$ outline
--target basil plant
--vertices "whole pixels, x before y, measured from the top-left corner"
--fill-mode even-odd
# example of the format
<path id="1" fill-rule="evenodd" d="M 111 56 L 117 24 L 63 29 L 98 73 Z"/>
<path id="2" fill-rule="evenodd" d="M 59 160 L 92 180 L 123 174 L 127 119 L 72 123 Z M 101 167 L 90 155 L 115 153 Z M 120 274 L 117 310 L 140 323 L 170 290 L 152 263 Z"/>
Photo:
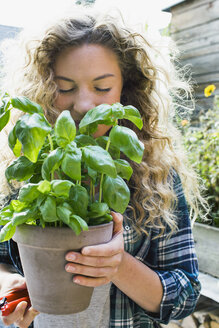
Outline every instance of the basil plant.
<path id="1" fill-rule="evenodd" d="M 134 106 L 122 106 L 119 102 L 112 105 L 104 104 L 100 105 L 88 111 L 81 121 L 77 132 L 75 123 L 68 110 L 61 112 L 53 126 L 47 121 L 41 106 L 24 97 L 11 97 L 6 93 L 2 98 L 0 106 L 0 131 L 9 122 L 11 109 L 15 108 L 25 112 L 16 123 L 8 137 L 9 146 L 17 157 L 6 170 L 5 174 L 8 181 L 15 180 L 24 183 L 19 192 L 17 199 L 13 200 L 0 211 L 0 225 L 4 226 L 0 233 L 0 242 L 8 240 L 12 237 L 18 225 L 25 224 L 44 226 L 68 226 L 78 235 L 83 230 L 88 230 L 88 226 L 103 224 L 112 221 L 111 210 L 124 213 L 130 199 L 130 192 L 125 180 L 129 180 L 133 171 L 128 161 L 120 158 L 120 151 L 130 160 L 140 163 L 143 157 L 144 145 L 130 128 L 118 125 L 118 119 L 126 119 L 131 121 L 141 130 L 143 123 L 139 112 Z M 92 137 L 99 124 L 104 124 L 112 127 L 108 136 L 102 136 L 96 139 Z"/>

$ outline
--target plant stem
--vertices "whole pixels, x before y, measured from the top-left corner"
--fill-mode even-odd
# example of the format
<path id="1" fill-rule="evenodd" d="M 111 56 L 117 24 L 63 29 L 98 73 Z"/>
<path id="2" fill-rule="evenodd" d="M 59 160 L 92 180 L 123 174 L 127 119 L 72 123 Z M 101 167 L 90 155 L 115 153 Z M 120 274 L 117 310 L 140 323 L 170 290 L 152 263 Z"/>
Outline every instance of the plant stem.
<path id="1" fill-rule="evenodd" d="M 93 202 L 93 183 L 91 178 L 90 183 L 90 197 Z"/>
<path id="2" fill-rule="evenodd" d="M 48 134 L 48 138 L 50 145 L 50 150 L 53 151 L 54 150 L 52 138 L 50 134 Z"/>
<path id="3" fill-rule="evenodd" d="M 102 187 L 104 174 L 102 172 L 100 180 L 99 196 L 99 202 L 103 201 L 102 200 Z M 110 139 L 109 137 L 106 145 L 106 151 L 108 151 L 110 144 Z"/>

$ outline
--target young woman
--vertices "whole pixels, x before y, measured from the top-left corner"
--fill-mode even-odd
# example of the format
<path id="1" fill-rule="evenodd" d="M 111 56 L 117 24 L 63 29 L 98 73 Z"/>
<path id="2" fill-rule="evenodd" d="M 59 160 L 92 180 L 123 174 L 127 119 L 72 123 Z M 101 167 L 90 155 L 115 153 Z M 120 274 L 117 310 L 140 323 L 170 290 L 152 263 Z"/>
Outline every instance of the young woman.
<path id="1" fill-rule="evenodd" d="M 200 288 L 197 263 L 191 229 L 191 215 L 193 220 L 198 213 L 197 200 L 202 200 L 198 190 L 195 174 L 189 169 L 182 151 L 179 132 L 173 124 L 177 98 L 184 105 L 183 94 L 190 92 L 189 86 L 180 78 L 170 59 L 166 59 L 160 51 L 141 35 L 132 31 L 110 16 L 102 16 L 86 9 L 86 13 L 66 17 L 49 26 L 39 38 L 35 38 L 26 43 L 24 49 L 24 64 L 10 80 L 11 86 L 7 85 L 7 91 L 13 94 L 26 96 L 42 105 L 49 120 L 53 123 L 58 114 L 64 110 L 69 110 L 77 125 L 88 110 L 100 104 L 120 102 L 124 105 L 132 105 L 138 108 L 143 119 L 143 128 L 140 132 L 129 122 L 121 122 L 134 129 L 145 146 L 145 153 L 141 164 L 132 164 L 134 172 L 129 185 L 131 192 L 130 205 L 124 216 L 114 212 L 114 235 L 112 240 L 104 245 L 85 247 L 81 253 L 69 252 L 66 256 L 66 271 L 75 274 L 74 282 L 81 285 L 96 287 L 91 304 L 87 310 L 77 314 L 62 316 L 40 314 L 32 308 L 26 311 L 27 303 L 21 302 L 12 314 L 2 319 L 5 325 L 15 324 L 21 328 L 28 327 L 34 319 L 34 327 L 46 328 L 53 327 L 85 327 L 89 328 L 118 327 L 159 327 L 159 323 L 167 324 L 170 319 L 179 319 L 191 314 L 199 296 Z M 11 241 L 0 244 L 1 265 L 0 282 L 0 297 L 11 289 L 25 287 L 25 280 L 15 242 Z M 4 182 L 1 192 L 4 205 L 8 198 L 13 197 L 11 187 Z M 101 136 L 108 133 L 110 126 L 100 125 L 94 137 Z M 4 154 L 5 166 L 13 157 L 8 149 Z M 2 156 L 6 146 L 2 144 Z"/>

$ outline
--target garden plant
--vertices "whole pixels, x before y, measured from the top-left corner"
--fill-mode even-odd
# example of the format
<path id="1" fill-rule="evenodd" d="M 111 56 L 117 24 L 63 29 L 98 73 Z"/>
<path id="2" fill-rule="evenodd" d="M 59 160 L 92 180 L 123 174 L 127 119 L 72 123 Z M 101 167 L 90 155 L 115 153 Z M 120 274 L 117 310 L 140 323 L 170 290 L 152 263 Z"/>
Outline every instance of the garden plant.
<path id="1" fill-rule="evenodd" d="M 103 224 L 112 221 L 111 210 L 124 213 L 130 198 L 130 192 L 125 180 L 129 180 L 132 174 L 132 168 L 128 161 L 120 158 L 120 151 L 130 160 L 140 163 L 143 155 L 144 146 L 133 130 L 118 124 L 118 119 L 126 119 L 132 121 L 140 130 L 142 126 L 142 120 L 139 112 L 134 106 L 122 106 L 119 102 L 112 105 L 102 104 L 88 111 L 81 121 L 78 131 L 69 111 L 62 111 L 53 126 L 49 123 L 44 114 L 42 107 L 25 97 L 11 97 L 7 94 L 4 94 L 1 101 L 0 110 L 0 131 L 6 126 L 10 119 L 11 111 L 15 108 L 25 113 L 19 118 L 8 137 L 9 146 L 17 157 L 7 169 L 5 173 L 8 181 L 15 180 L 23 183 L 17 198 L 13 200 L 0 211 L 0 225 L 4 225 L 0 233 L 0 242 L 8 240 L 14 235 L 17 226 L 22 224 L 35 225 L 43 227 L 49 226 L 70 227 L 78 235 L 83 230 L 88 230 L 88 226 Z M 92 135 L 97 129 L 99 123 L 112 126 L 109 135 L 94 139 Z"/>

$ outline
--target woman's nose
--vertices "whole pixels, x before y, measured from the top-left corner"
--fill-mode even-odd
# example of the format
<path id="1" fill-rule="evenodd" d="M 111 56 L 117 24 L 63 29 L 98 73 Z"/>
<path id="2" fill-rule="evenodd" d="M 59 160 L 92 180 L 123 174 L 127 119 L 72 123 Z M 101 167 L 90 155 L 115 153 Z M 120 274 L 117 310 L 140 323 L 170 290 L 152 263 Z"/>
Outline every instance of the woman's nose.
<path id="1" fill-rule="evenodd" d="M 74 101 L 74 109 L 73 107 L 74 112 L 79 114 L 82 115 L 86 114 L 88 111 L 96 106 L 95 100 L 93 95 L 89 92 L 80 92 L 77 96 Z"/>

